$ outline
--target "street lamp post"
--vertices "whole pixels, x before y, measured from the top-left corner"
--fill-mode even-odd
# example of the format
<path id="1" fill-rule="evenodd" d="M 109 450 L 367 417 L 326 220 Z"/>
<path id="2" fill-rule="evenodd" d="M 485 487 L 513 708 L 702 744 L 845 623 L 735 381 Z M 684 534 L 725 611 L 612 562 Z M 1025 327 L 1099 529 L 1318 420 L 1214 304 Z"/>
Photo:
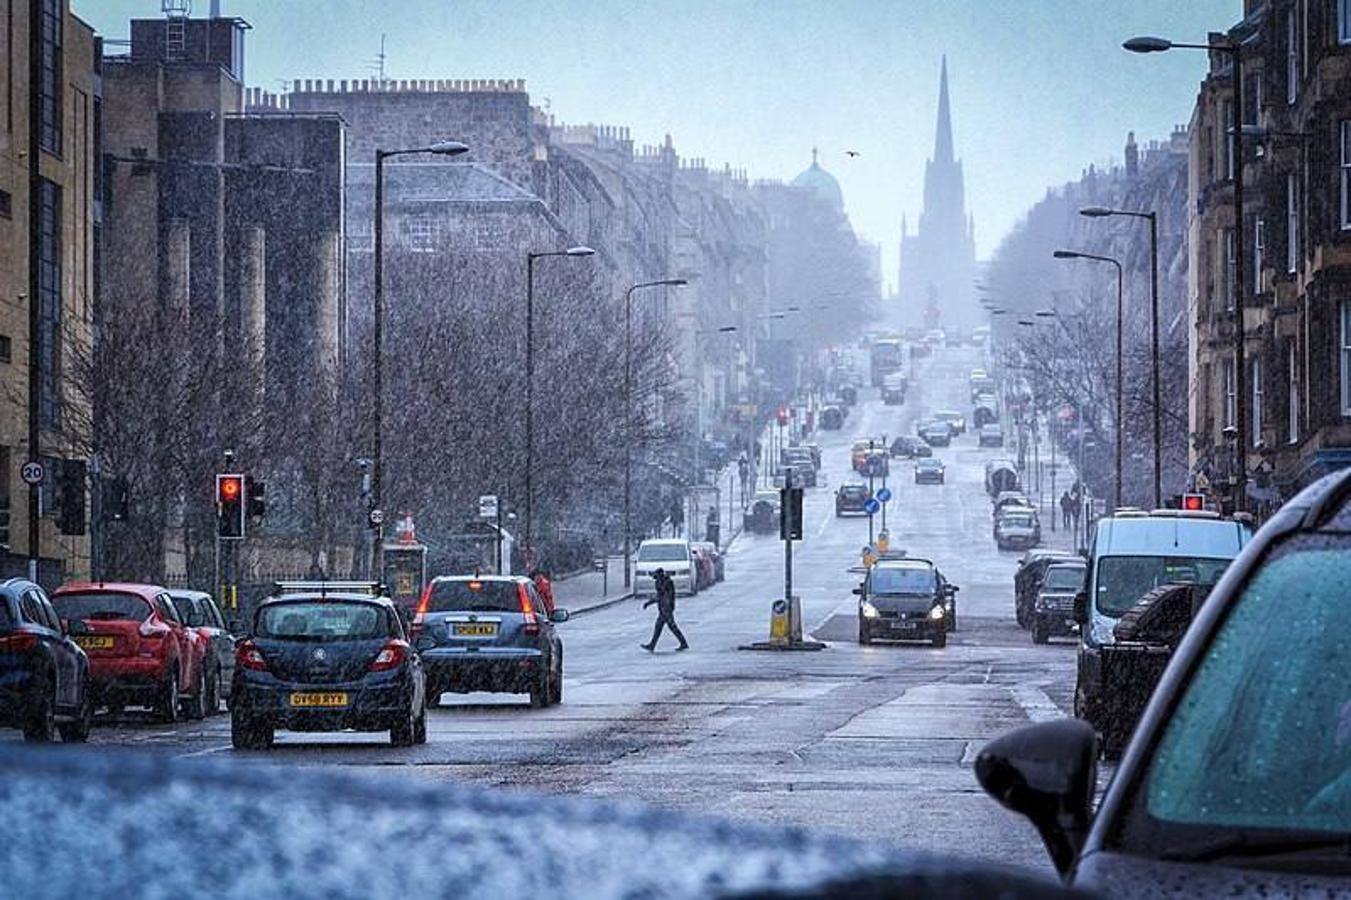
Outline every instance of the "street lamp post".
<path id="1" fill-rule="evenodd" d="M 1246 327 L 1244 317 L 1244 284 L 1245 241 L 1243 236 L 1244 218 L 1244 189 L 1242 139 L 1244 133 L 1242 55 L 1240 43 L 1228 41 L 1201 44 L 1177 43 L 1159 37 L 1136 37 L 1123 43 L 1124 49 L 1138 54 L 1163 52 L 1174 49 L 1186 49 L 1225 53 L 1230 57 L 1233 99 L 1230 134 L 1232 142 L 1235 239 L 1233 301 L 1234 305 L 1235 421 L 1239 463 L 1233 501 L 1235 510 L 1242 510 L 1246 507 L 1247 453 L 1249 447 L 1246 384 Z"/>
<path id="2" fill-rule="evenodd" d="M 1112 209 L 1104 207 L 1088 207 L 1080 210 L 1080 214 L 1087 217 L 1124 216 L 1148 220 L 1151 251 L 1151 353 L 1153 409 L 1153 451 L 1154 473 L 1153 492 L 1154 508 L 1162 508 L 1161 478 L 1162 457 L 1161 382 L 1159 320 L 1159 275 L 1158 218 L 1155 211 L 1141 212 Z"/>
<path id="3" fill-rule="evenodd" d="M 374 413 L 370 503 L 370 512 L 382 511 L 383 453 L 383 344 L 384 314 L 383 263 L 383 172 L 385 159 L 397 156 L 420 154 L 455 156 L 468 152 L 468 145 L 457 141 L 440 141 L 424 147 L 389 151 L 377 149 L 375 155 L 373 279 L 374 284 L 372 336 L 373 373 L 372 386 Z M 382 573 L 382 525 L 372 514 L 370 524 L 374 534 L 372 553 L 372 578 L 379 581 Z"/>
<path id="4" fill-rule="evenodd" d="M 1115 400 L 1115 468 L 1114 507 L 1119 508 L 1122 503 L 1123 423 L 1123 322 L 1124 318 L 1123 299 L 1123 268 L 1119 260 L 1112 257 L 1067 250 L 1055 250 L 1053 256 L 1058 259 L 1081 259 L 1112 264 L 1116 268 L 1117 282 L 1116 371 Z"/>
<path id="5" fill-rule="evenodd" d="M 624 383 L 625 425 L 624 499 L 624 588 L 630 588 L 632 579 L 631 564 L 632 540 L 631 517 L 631 464 L 633 437 L 633 419 L 631 397 L 632 368 L 631 363 L 631 314 L 633 294 L 638 290 L 661 286 L 681 286 L 688 282 L 682 278 L 672 278 L 631 285 L 626 289 L 624 299 L 625 333 Z"/>
<path id="6" fill-rule="evenodd" d="M 532 550 L 533 526 L 533 371 L 534 366 L 533 353 L 533 272 L 535 259 L 551 257 L 590 257 L 596 252 L 591 248 L 584 246 L 574 246 L 562 251 L 527 252 L 526 343 L 525 439 L 526 443 L 524 550 Z"/>

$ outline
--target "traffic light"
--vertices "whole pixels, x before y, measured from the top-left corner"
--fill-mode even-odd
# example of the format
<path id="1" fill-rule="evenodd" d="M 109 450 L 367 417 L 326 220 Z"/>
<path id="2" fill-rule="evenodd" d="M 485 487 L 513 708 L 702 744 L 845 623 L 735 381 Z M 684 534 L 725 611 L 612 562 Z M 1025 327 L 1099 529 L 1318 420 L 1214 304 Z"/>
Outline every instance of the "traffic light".
<path id="1" fill-rule="evenodd" d="M 780 426 L 784 426 L 788 424 L 790 415 L 788 407 L 780 407 L 777 412 L 777 421 Z"/>
<path id="2" fill-rule="evenodd" d="M 87 531 L 86 509 L 87 465 L 81 459 L 52 459 L 53 477 L 53 505 L 56 512 L 58 531 L 65 535 L 84 535 Z"/>
<path id="3" fill-rule="evenodd" d="M 781 521 L 780 536 L 782 540 L 801 540 L 803 536 L 803 489 L 799 487 L 786 487 L 781 490 Z"/>
<path id="4" fill-rule="evenodd" d="M 246 488 L 247 502 L 246 506 L 248 519 L 257 521 L 262 519 L 266 512 L 265 483 L 250 477 L 246 477 Z"/>
<path id="5" fill-rule="evenodd" d="M 109 521 L 124 522 L 129 520 L 129 485 L 127 479 L 122 477 L 117 477 L 100 481 L 101 499 L 101 513 L 104 520 Z"/>
<path id="6" fill-rule="evenodd" d="M 246 530 L 244 476 L 240 474 L 216 474 L 216 498 L 218 513 L 218 538 L 229 540 L 238 540 L 244 538 Z"/>
<path id="7" fill-rule="evenodd" d="M 1186 493 L 1182 495 L 1180 508 L 1186 511 L 1203 511 L 1205 507 L 1205 498 L 1204 494 L 1198 493 Z"/>

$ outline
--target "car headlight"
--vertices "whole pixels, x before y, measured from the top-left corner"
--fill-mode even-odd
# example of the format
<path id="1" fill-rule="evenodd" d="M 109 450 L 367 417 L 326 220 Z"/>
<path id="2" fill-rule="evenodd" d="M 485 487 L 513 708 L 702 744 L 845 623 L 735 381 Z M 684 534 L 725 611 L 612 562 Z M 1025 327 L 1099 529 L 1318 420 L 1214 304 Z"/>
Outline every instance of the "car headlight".
<path id="1" fill-rule="evenodd" d="M 932 607 L 929 614 L 929 619 L 938 620 L 944 618 L 946 614 L 944 607 L 940 605 Z"/>
<path id="2" fill-rule="evenodd" d="M 877 618 L 879 614 L 877 609 L 868 601 L 864 600 L 860 605 L 861 614 L 866 618 Z"/>

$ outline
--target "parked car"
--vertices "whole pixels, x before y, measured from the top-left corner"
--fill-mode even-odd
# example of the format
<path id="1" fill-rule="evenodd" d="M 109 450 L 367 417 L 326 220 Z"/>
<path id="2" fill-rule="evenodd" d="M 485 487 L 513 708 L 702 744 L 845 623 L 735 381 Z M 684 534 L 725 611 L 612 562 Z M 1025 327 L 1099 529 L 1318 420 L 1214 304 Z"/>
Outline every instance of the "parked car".
<path id="1" fill-rule="evenodd" d="M 986 490 L 990 497 L 994 498 L 1005 492 L 1018 490 L 1020 486 L 1020 481 L 1015 461 L 1000 457 L 987 461 L 985 468 L 985 484 Z"/>
<path id="2" fill-rule="evenodd" d="M 1059 559 L 1051 558 L 1033 602 L 1030 626 L 1032 639 L 1035 644 L 1045 644 L 1051 636 L 1069 636 L 1078 631 L 1073 615 L 1074 599 L 1083 588 L 1086 570 L 1084 560 L 1072 558 Z"/>
<path id="3" fill-rule="evenodd" d="M 995 799 L 1034 822 L 1056 868 L 1070 886 L 1105 895 L 1184 893 L 1191 896 L 1344 896 L 1351 893 L 1346 847 L 1351 836 L 1351 771 L 1347 764 L 1351 668 L 1345 626 L 1351 563 L 1351 470 L 1341 470 L 1318 481 L 1284 504 L 1250 540 L 1239 522 L 1139 515 L 1123 531 L 1116 516 L 1100 521 L 1087 587 L 1076 607 L 1083 634 L 1092 634 L 1100 614 L 1118 609 L 1110 628 L 1139 600 L 1118 607 L 1119 592 L 1184 573 L 1203 588 L 1211 569 L 1227 563 L 1166 665 L 1096 809 L 1098 738 L 1091 723 L 1073 719 L 1042 722 L 1003 735 L 983 747 L 974 767 L 980 783 Z M 1148 671 L 1158 662 L 1141 654 L 1135 660 Z M 1231 561 L 1222 557 L 1237 544 L 1243 545 Z M 1112 548 L 1139 550 L 1127 557 Z M 1115 681 L 1132 678 L 1123 668 Z"/>
<path id="4" fill-rule="evenodd" d="M 939 421 L 946 422 L 951 428 L 953 435 L 958 435 L 966 433 L 966 419 L 964 415 L 957 411 L 953 410 L 941 410 L 934 413 L 934 418 Z"/>
<path id="5" fill-rule="evenodd" d="M 913 558 L 879 560 L 870 568 L 862 584 L 853 591 L 858 597 L 859 644 L 866 645 L 879 638 L 894 640 L 927 641 L 938 647 L 946 646 L 948 633 L 955 625 L 955 595 L 958 589 L 947 582 L 931 561 Z"/>
<path id="6" fill-rule="evenodd" d="M 744 523 L 746 530 L 752 533 L 777 533 L 780 525 L 781 496 L 778 490 L 760 489 L 755 492 L 748 507 Z"/>
<path id="7" fill-rule="evenodd" d="M 1081 558 L 1066 551 L 1041 548 L 1035 548 L 1027 551 L 1020 560 L 1014 577 L 1015 615 L 1018 626 L 1022 628 L 1030 628 L 1036 599 L 1046 572 L 1050 566 L 1059 562 L 1079 559 Z"/>
<path id="8" fill-rule="evenodd" d="M 890 448 L 890 453 L 893 458 L 908 458 L 927 457 L 932 455 L 932 448 L 921 440 L 913 437 L 903 435 L 895 438 Z"/>
<path id="9" fill-rule="evenodd" d="M 435 578 L 425 589 L 414 623 L 415 642 L 425 666 L 433 705 L 442 693 L 485 691 L 529 694 L 531 705 L 537 708 L 560 703 L 563 695 L 563 644 L 553 624 L 568 621 L 568 610 L 559 608 L 545 615 L 530 580 L 512 576 L 444 576 Z"/>
<path id="10" fill-rule="evenodd" d="M 1075 715 L 1098 728 L 1112 716 L 1113 690 L 1104 682 L 1100 663 L 1102 648 L 1114 642 L 1114 629 L 1118 620 L 1152 588 L 1169 582 L 1214 585 L 1251 538 L 1251 529 L 1243 522 L 1222 518 L 1217 513 L 1158 509 L 1151 513 L 1124 510 L 1098 520 L 1094 530 L 1080 628 L 1074 707 Z"/>
<path id="11" fill-rule="evenodd" d="M 0 727 L 20 728 L 26 741 L 51 742 L 58 732 L 65 743 L 87 741 L 94 709 L 88 657 L 78 642 L 88 634 L 88 628 L 81 620 L 62 621 L 41 587 L 24 579 L 12 578 L 0 583 Z"/>
<path id="12" fill-rule="evenodd" d="M 207 640 L 206 663 L 207 694 L 206 714 L 213 715 L 220 711 L 222 702 L 232 683 L 236 644 L 235 638 L 226 626 L 222 615 L 213 598 L 208 593 L 179 589 L 168 591 L 185 626 L 193 628 Z"/>
<path id="13" fill-rule="evenodd" d="M 89 632 L 80 636 L 80 643 L 88 656 L 95 702 L 117 713 L 127 704 L 151 707 L 162 722 L 174 722 L 182 715 L 198 720 L 206 715 L 206 639 L 182 622 L 166 589 L 148 584 L 105 582 L 72 582 L 61 586 L 50 598 L 62 620 L 84 622 Z"/>
<path id="14" fill-rule="evenodd" d="M 690 545 L 692 557 L 695 563 L 696 581 L 696 590 L 702 590 L 713 585 L 716 579 L 714 556 L 709 552 L 707 544 L 696 543 L 692 542 Z"/>
<path id="15" fill-rule="evenodd" d="M 1002 447 L 1004 444 L 1004 437 L 1002 427 L 996 423 L 980 425 L 978 442 L 980 447 Z"/>
<path id="16" fill-rule="evenodd" d="M 916 463 L 914 473 L 914 484 L 945 484 L 945 467 L 941 460 L 933 457 L 919 459 Z"/>
<path id="17" fill-rule="evenodd" d="M 725 556 L 716 545 L 710 542 L 696 542 L 691 545 L 693 549 L 708 556 L 712 564 L 712 583 L 721 583 L 725 577 Z"/>
<path id="18" fill-rule="evenodd" d="M 994 527 L 994 538 L 999 550 L 1024 549 L 1037 546 L 1041 541 L 1041 530 L 1038 516 L 1035 509 L 1018 506 L 1007 506 L 997 515 Z"/>
<path id="19" fill-rule="evenodd" d="M 413 650 L 396 604 L 373 587 L 366 592 L 336 584 L 336 590 L 302 590 L 266 598 L 255 611 L 249 638 L 239 643 L 230 699 L 232 745 L 237 749 L 265 749 L 272 745 L 277 728 L 305 732 L 360 731 L 389 731 L 392 745 L 409 746 L 426 741 L 427 690 L 422 658 Z"/>
<path id="20" fill-rule="evenodd" d="M 1029 510 L 1033 509 L 1033 504 L 1027 496 L 1018 490 L 1003 491 L 995 497 L 992 504 L 992 518 L 997 520 L 1002 512 L 1010 507 L 1021 507 Z"/>
<path id="21" fill-rule="evenodd" d="M 677 591 L 693 596 L 698 590 L 697 564 L 687 540 L 676 538 L 644 540 L 639 546 L 634 563 L 633 589 L 635 595 L 655 595 L 654 573 L 660 567 L 673 579 Z M 757 492 L 757 500 L 762 494 Z"/>
<path id="22" fill-rule="evenodd" d="M 837 490 L 835 498 L 835 511 L 837 518 L 847 514 L 866 514 L 865 504 L 873 496 L 866 484 L 854 483 L 842 484 Z"/>
<path id="23" fill-rule="evenodd" d="M 919 436 L 932 447 L 945 447 L 950 445 L 953 434 L 951 426 L 945 422 L 935 420 L 925 423 L 920 427 Z"/>

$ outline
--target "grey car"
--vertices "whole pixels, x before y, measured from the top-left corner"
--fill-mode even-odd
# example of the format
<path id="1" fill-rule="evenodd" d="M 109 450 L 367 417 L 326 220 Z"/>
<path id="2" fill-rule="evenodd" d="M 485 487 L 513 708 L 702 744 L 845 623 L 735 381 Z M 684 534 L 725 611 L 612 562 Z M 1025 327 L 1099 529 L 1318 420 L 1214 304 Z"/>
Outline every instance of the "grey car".
<path id="1" fill-rule="evenodd" d="M 232 682 L 235 663 L 236 639 L 227 627 L 220 611 L 212 596 L 203 592 L 179 589 L 168 592 L 185 626 L 193 628 L 209 640 L 206 673 L 207 697 L 205 706 L 207 715 L 213 715 L 221 711 L 221 702 Z"/>
<path id="2" fill-rule="evenodd" d="M 548 609 L 529 578 L 514 576 L 443 576 L 433 579 L 424 594 L 413 624 L 414 644 L 422 658 L 428 681 L 428 695 L 433 705 L 443 692 L 482 692 L 527 693 L 534 708 L 561 703 L 563 688 L 563 644 L 553 624 L 569 619 L 567 609 Z"/>

